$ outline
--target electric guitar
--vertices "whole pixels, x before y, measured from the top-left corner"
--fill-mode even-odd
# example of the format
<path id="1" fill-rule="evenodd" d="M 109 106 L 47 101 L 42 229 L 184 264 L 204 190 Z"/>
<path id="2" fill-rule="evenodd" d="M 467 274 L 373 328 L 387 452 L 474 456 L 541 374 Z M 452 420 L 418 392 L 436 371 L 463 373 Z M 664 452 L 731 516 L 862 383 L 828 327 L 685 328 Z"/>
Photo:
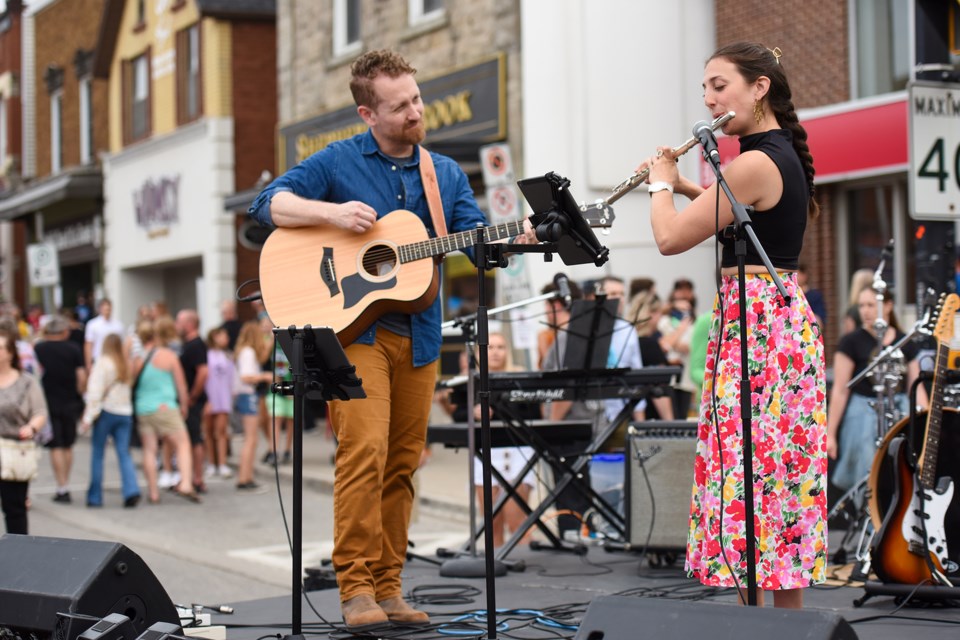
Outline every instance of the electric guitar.
<path id="1" fill-rule="evenodd" d="M 938 481 L 937 467 L 943 412 L 944 377 L 949 355 L 949 344 L 954 332 L 954 316 L 960 304 L 960 296 L 951 293 L 944 302 L 934 332 L 938 345 L 925 437 L 915 475 L 910 462 L 906 438 L 896 438 L 889 447 L 895 473 L 895 489 L 891 505 L 876 536 L 876 542 L 871 551 L 874 572 L 885 583 L 916 584 L 948 574 L 955 574 L 960 568 L 948 556 L 947 539 L 944 522 L 953 497 L 954 485 L 951 477 L 942 474 Z"/>
<path id="2" fill-rule="evenodd" d="M 274 229 L 264 243 L 260 257 L 259 280 L 264 304 L 273 323 L 280 327 L 313 325 L 333 328 L 343 346 L 350 344 L 374 321 L 387 312 L 417 313 L 431 306 L 439 290 L 439 272 L 435 258 L 449 252 L 475 246 L 479 241 L 477 228 L 430 239 L 421 218 L 409 211 L 397 210 L 377 220 L 369 230 L 361 234 L 326 225 Z M 609 227 L 614 219 L 612 208 L 601 203 L 581 207 L 581 214 L 594 227 Z M 483 228 L 485 242 L 494 242 L 524 233 L 523 220 Z"/>

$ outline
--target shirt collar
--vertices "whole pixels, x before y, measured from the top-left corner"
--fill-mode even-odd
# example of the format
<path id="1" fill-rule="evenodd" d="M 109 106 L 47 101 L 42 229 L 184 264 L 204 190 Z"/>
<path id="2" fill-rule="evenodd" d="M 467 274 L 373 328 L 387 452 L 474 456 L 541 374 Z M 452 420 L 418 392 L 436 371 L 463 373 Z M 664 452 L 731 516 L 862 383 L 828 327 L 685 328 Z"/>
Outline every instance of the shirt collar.
<path id="1" fill-rule="evenodd" d="M 381 151 L 374 136 L 373 137 L 372 130 L 368 129 L 361 138 L 360 151 L 364 156 L 377 155 L 386 160 L 387 156 Z M 412 162 L 408 166 L 414 166 L 419 164 L 420 145 L 415 145 Z"/>

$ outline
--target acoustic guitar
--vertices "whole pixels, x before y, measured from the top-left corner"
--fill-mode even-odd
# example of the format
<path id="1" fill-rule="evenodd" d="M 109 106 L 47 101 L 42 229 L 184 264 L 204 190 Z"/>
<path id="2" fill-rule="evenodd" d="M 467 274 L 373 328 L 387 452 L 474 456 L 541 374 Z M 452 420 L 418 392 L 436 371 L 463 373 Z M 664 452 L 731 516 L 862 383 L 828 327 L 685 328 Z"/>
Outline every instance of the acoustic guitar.
<path id="1" fill-rule="evenodd" d="M 313 325 L 333 328 L 343 346 L 350 344 L 373 322 L 387 312 L 417 313 L 431 306 L 439 290 L 439 271 L 435 259 L 449 252 L 475 246 L 479 241 L 477 228 L 430 239 L 421 218 L 409 211 L 397 210 L 377 220 L 369 230 L 361 234 L 328 225 L 274 229 L 263 245 L 260 258 L 259 279 L 263 301 L 272 322 L 280 327 Z M 493 242 L 523 234 L 523 220 L 483 227 L 484 242 Z M 610 206 L 599 204 L 581 207 L 581 213 L 592 227 L 609 227 L 615 217 Z"/>
<path id="2" fill-rule="evenodd" d="M 871 553 L 874 571 L 884 583 L 916 584 L 948 574 L 955 574 L 960 568 L 949 557 L 945 520 L 954 492 L 953 478 L 937 470 L 943 414 L 944 379 L 949 357 L 949 344 L 954 332 L 954 316 L 960 304 L 958 294 L 950 294 L 944 302 L 934 332 L 938 345 L 923 447 L 914 473 L 906 438 L 897 438 L 890 444 L 895 480 L 893 499 L 877 535 Z"/>

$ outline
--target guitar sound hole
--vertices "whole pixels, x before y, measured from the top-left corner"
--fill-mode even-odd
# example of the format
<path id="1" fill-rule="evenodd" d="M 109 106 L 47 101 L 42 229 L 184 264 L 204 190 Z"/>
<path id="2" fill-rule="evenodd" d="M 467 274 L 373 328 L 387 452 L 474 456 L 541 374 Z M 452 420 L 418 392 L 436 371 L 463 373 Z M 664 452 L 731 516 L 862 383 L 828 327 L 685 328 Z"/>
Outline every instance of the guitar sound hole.
<path id="1" fill-rule="evenodd" d="M 389 274 L 395 267 L 397 263 L 396 255 L 394 249 L 387 245 L 379 244 L 381 245 L 372 245 L 366 252 L 363 257 L 362 264 L 364 272 L 372 276 L 377 277 L 383 276 Z"/>

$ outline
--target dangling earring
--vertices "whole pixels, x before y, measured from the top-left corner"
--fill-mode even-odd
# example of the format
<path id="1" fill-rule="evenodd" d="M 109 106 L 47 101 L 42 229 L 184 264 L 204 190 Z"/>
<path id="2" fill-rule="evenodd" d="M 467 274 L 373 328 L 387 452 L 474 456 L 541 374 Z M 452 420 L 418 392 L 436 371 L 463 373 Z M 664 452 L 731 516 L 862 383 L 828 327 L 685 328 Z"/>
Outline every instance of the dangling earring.
<path id="1" fill-rule="evenodd" d="M 758 99 L 754 104 L 753 113 L 755 120 L 758 125 L 761 125 L 764 119 L 764 111 L 762 101 Z"/>

